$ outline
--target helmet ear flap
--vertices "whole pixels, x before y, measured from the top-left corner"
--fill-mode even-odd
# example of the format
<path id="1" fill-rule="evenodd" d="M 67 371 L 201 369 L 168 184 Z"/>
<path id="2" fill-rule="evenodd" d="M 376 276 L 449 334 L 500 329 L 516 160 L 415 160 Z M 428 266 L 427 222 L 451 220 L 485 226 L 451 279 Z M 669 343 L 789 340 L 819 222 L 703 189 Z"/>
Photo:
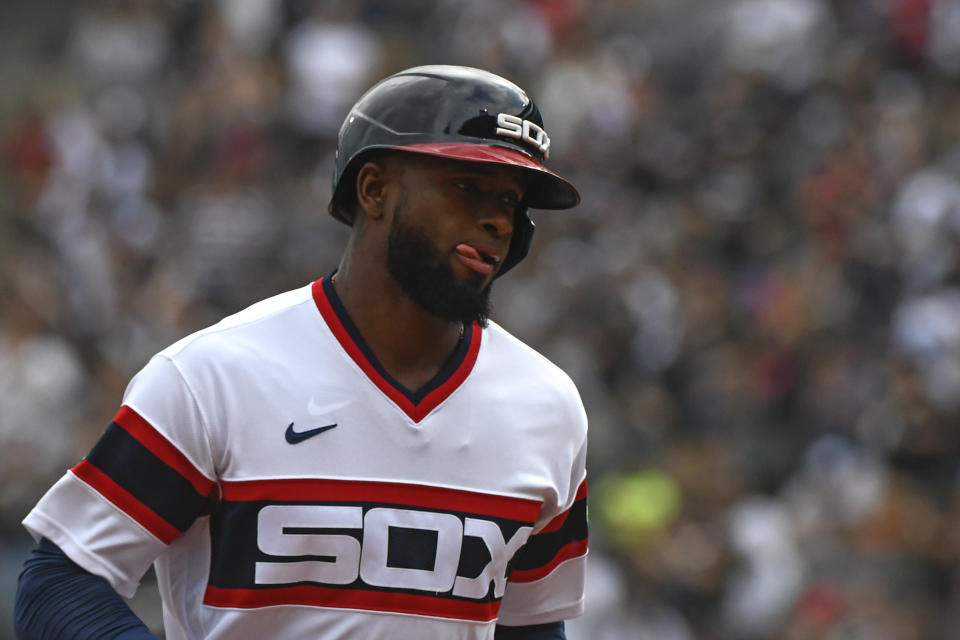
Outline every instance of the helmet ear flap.
<path id="1" fill-rule="evenodd" d="M 522 207 L 516 212 L 514 227 L 509 250 L 496 277 L 502 276 L 525 258 L 530 248 L 535 227 L 526 207 Z"/>
<path id="2" fill-rule="evenodd" d="M 328 213 L 339 221 L 349 226 L 353 226 L 354 216 L 353 208 L 355 204 L 356 198 L 355 194 L 349 189 L 345 188 L 338 188 L 337 185 L 340 181 L 348 182 L 355 182 L 355 171 L 349 170 L 355 167 L 348 167 L 346 171 L 343 175 L 337 175 L 337 170 L 334 168 L 334 184 L 333 195 L 330 200 L 328 206 Z"/>

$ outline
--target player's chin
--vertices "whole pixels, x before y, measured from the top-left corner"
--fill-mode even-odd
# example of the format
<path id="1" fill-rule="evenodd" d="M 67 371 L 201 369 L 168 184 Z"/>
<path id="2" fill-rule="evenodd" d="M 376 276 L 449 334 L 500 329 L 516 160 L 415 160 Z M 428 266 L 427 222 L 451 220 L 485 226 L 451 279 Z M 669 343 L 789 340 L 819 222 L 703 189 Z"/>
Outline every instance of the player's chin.
<path id="1" fill-rule="evenodd" d="M 487 276 L 480 276 L 470 279 L 467 284 L 468 287 L 478 293 L 480 293 L 490 288 L 493 282 L 495 273 L 492 273 Z"/>
<path id="2" fill-rule="evenodd" d="M 494 267 L 486 273 L 475 269 L 454 258 L 452 268 L 456 278 L 462 286 L 479 291 L 489 287 L 494 279 L 498 269 Z"/>

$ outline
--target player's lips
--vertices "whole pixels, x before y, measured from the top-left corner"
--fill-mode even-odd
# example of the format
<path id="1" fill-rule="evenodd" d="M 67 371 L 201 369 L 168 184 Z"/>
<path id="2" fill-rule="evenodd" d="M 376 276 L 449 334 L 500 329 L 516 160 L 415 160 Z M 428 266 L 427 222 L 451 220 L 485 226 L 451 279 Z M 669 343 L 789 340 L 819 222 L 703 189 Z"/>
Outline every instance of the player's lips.
<path id="1" fill-rule="evenodd" d="M 500 261 L 500 256 L 495 253 L 492 249 L 479 245 L 473 245 L 466 243 L 462 243 L 457 245 L 455 249 L 457 256 L 463 264 L 472 270 L 485 275 L 489 275 Z"/>

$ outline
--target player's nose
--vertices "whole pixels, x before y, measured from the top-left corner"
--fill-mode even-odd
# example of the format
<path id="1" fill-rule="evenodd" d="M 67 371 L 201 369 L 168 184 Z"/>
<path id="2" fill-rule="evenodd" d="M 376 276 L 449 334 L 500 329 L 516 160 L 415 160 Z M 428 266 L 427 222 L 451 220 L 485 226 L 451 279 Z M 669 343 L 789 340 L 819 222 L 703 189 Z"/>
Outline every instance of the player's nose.
<path id="1" fill-rule="evenodd" d="M 512 233 L 514 226 L 514 218 L 516 213 L 514 209 L 501 206 L 486 206 L 479 219 L 479 226 L 485 231 L 495 237 L 504 237 L 508 236 Z"/>

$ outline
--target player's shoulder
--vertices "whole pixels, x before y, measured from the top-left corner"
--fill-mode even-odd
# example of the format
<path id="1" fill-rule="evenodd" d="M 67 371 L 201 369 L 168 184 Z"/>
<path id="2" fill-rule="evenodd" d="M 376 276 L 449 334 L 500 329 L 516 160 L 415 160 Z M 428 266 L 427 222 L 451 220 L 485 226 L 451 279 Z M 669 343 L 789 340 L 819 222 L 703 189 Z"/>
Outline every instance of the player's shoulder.
<path id="1" fill-rule="evenodd" d="M 305 305 L 314 305 L 310 284 L 260 300 L 240 311 L 225 317 L 218 322 L 184 337 L 162 350 L 158 355 L 173 360 L 189 359 L 196 355 L 208 356 L 212 352 L 222 352 L 226 355 L 251 340 L 258 341 L 264 334 L 291 340 L 298 329 L 298 315 Z"/>
<path id="2" fill-rule="evenodd" d="M 565 371 L 537 350 L 491 320 L 484 331 L 486 352 L 484 357 L 487 364 L 504 376 L 523 380 L 525 389 L 535 382 L 553 388 L 556 392 L 571 396 L 579 397 L 575 383 Z"/>
<path id="3" fill-rule="evenodd" d="M 572 378 L 561 368 L 544 355 L 497 324 L 490 322 L 484 331 L 484 340 L 476 369 L 478 388 L 495 393 L 500 404 L 509 404 L 514 412 L 529 411 L 524 416 L 551 424 L 551 440 L 556 443 L 572 441 L 578 442 L 586 438 L 587 420 L 584 406 L 578 390 Z"/>

